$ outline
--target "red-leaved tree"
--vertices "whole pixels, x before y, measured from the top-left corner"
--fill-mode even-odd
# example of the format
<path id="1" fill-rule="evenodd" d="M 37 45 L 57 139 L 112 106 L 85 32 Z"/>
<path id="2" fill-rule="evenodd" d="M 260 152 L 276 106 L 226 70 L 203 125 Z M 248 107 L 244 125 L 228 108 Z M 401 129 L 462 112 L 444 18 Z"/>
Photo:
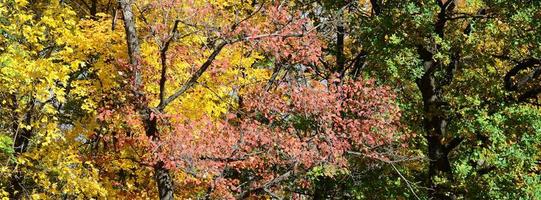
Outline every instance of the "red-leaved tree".
<path id="1" fill-rule="evenodd" d="M 191 175 L 192 179 L 178 185 L 187 187 L 194 184 L 207 187 L 206 195 L 223 198 L 244 198 L 254 195 L 268 194 L 273 195 L 280 192 L 284 183 L 295 183 L 305 187 L 309 184 L 304 175 L 316 166 L 332 165 L 339 168 L 348 167 L 347 152 L 354 152 L 378 159 L 387 159 L 387 155 L 378 153 L 377 148 L 399 142 L 404 138 L 399 135 L 399 109 L 394 103 L 395 96 L 388 88 L 376 86 L 372 81 L 355 81 L 339 86 L 332 85 L 328 87 L 318 82 L 312 82 L 309 86 L 280 85 L 276 90 L 266 91 L 259 87 L 252 88 L 244 97 L 238 111 L 227 115 L 223 120 L 205 120 L 191 121 L 182 116 L 174 115 L 166 115 L 156 116 L 163 127 L 169 126 L 168 131 L 163 130 L 160 141 L 148 140 L 146 148 L 152 153 L 146 156 L 148 163 L 164 161 L 168 169 L 179 170 Z"/>

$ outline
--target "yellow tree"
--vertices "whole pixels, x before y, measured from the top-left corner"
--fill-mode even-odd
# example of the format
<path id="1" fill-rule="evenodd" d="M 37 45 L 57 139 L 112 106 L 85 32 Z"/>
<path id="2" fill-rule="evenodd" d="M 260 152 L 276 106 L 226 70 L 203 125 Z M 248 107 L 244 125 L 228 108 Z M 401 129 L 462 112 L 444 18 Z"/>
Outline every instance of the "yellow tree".
<path id="1" fill-rule="evenodd" d="M 70 76 L 81 68 L 81 61 L 72 56 L 75 45 L 81 42 L 75 11 L 57 1 L 28 3 L 26 0 L 0 1 L 0 96 L 2 100 L 0 106 L 1 119 L 0 117 L 1 158 L 3 164 L 0 169 L 0 196 L 12 198 L 69 197 L 87 198 L 105 195 L 106 191 L 98 183 L 98 172 L 91 164 L 80 159 L 77 148 L 67 141 L 65 137 L 71 126 L 64 121 L 67 92 Z"/>

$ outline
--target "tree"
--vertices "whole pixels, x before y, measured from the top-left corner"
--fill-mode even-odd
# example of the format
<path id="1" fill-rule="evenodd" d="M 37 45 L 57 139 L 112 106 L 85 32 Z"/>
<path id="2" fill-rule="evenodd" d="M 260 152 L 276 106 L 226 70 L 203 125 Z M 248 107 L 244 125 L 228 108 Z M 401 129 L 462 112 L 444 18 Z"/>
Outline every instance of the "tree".
<path id="1" fill-rule="evenodd" d="M 541 60 L 540 36 L 541 5 L 538 1 L 463 0 L 383 1 L 379 0 L 293 1 L 176 0 L 170 1 L 130 0 L 112 1 L 92 0 L 46 1 L 5 0 L 0 3 L 0 197 L 15 199 L 159 198 L 250 199 L 266 198 L 281 199 L 410 199 L 539 199 L 541 192 L 539 170 L 541 131 L 539 103 Z"/>
<path id="2" fill-rule="evenodd" d="M 510 198 L 520 196 L 536 197 L 537 175 L 525 172 L 534 170 L 539 129 L 534 121 L 529 121 L 537 118 L 538 109 L 531 104 L 538 95 L 537 73 L 539 52 L 536 42 L 540 39 L 534 30 L 538 29 L 539 13 L 535 11 L 539 6 L 538 2 L 458 1 L 372 1 L 346 2 L 338 11 L 349 15 L 350 20 L 344 23 L 346 44 L 348 39 L 353 43 L 350 61 L 352 67 L 345 69 L 341 74 L 357 75 L 360 68 L 366 76 L 373 77 L 399 90 L 398 98 L 404 110 L 405 121 L 412 130 L 424 133 L 424 140 L 416 145 L 424 151 L 428 161 L 426 177 L 420 174 L 414 176 L 424 178 L 429 198 L 441 199 L 458 198 Z M 330 43 L 340 47 L 341 36 L 326 38 Z M 339 63 L 341 53 L 329 49 L 328 54 L 336 57 L 335 63 Z M 522 172 L 513 171 L 506 163 L 517 163 Z M 514 190 L 522 183 L 533 186 L 523 190 Z M 520 138 L 530 138 L 528 144 L 522 144 Z M 516 183 L 502 181 L 501 176 L 511 179 Z M 488 162 L 485 156 L 500 160 Z M 522 75 L 515 77 L 518 71 L 522 71 Z M 506 192 L 506 196 L 501 193 L 502 187 Z M 512 156 L 504 151 L 515 152 Z M 409 173 L 415 173 L 416 169 L 412 169 Z M 517 132 L 526 133 L 515 136 Z M 503 142 L 496 145 L 497 140 Z"/>
<path id="3" fill-rule="evenodd" d="M 271 47 L 268 52 L 277 55 L 276 51 L 280 46 L 263 40 L 269 38 L 281 38 L 273 41 L 283 45 L 305 45 L 287 38 L 294 37 L 303 37 L 310 31 L 301 24 L 304 20 L 299 20 L 287 16 L 286 5 L 264 3 L 260 5 L 252 5 L 241 11 L 245 13 L 228 13 L 228 11 L 238 11 L 228 7 L 232 6 L 247 6 L 246 3 L 219 2 L 194 4 L 190 7 L 182 9 L 187 2 L 143 3 L 143 10 L 138 10 L 144 14 L 140 17 L 148 30 L 149 37 L 156 40 L 145 42 L 150 49 L 155 45 L 159 48 L 158 52 L 154 52 L 143 50 L 140 44 L 131 2 L 124 1 L 120 3 L 123 18 L 129 57 L 128 70 L 130 81 L 126 88 L 130 90 L 127 94 L 132 96 L 128 106 L 136 110 L 132 114 L 142 116 L 142 128 L 145 132 L 145 136 L 156 142 L 160 141 L 161 136 L 156 117 L 171 111 L 167 110 L 168 106 L 195 86 L 205 73 L 216 61 L 221 60 L 218 55 L 231 45 L 230 51 L 243 50 L 237 48 L 250 48 L 242 43 L 259 42 L 259 47 Z M 173 199 L 173 181 L 164 161 L 159 159 L 152 163 L 158 186 L 159 195 L 161 199 Z M 167 71 L 176 64 L 188 64 L 199 63 L 198 58 L 204 59 L 199 68 L 185 80 L 180 87 L 165 85 L 170 78 Z M 243 65 L 253 63 L 258 56 L 257 50 L 246 58 L 241 55 L 241 60 L 230 63 L 222 61 L 216 71 L 225 71 L 226 77 L 230 67 L 248 67 Z M 151 68 L 144 68 L 144 64 L 153 65 L 153 55 L 159 55 L 159 79 L 158 91 L 153 90 L 152 79 L 156 72 Z M 175 53 L 179 56 L 181 62 L 168 61 L 168 51 L 173 44 L 176 49 Z M 162 16 L 164 20 L 159 22 L 150 22 L 145 19 L 149 17 Z M 184 48 L 201 46 L 202 51 L 184 50 Z M 253 21 L 260 23 L 258 29 L 248 26 Z M 217 115 L 222 114 L 216 105 L 212 110 Z M 172 44 L 185 37 L 187 43 Z M 160 11 L 152 12 L 153 7 L 165 8 Z M 212 10 L 221 8 L 223 12 L 212 13 Z M 306 50 L 302 50 L 297 53 L 309 55 Z M 268 33 L 259 34 L 258 31 L 268 30 Z M 214 86 L 205 86 L 212 92 Z M 262 17 L 273 17 L 273 21 Z M 294 50 L 303 46 L 292 46 Z M 177 77 L 172 76 L 173 81 L 178 81 Z M 158 102 L 156 106 L 152 106 L 153 101 Z M 143 52 L 148 53 L 143 60 Z M 220 25 L 226 27 L 225 29 L 217 27 Z M 314 58 L 316 56 L 310 56 L 306 59 Z M 191 13 L 197 13 L 193 17 Z M 224 88 L 218 88 L 225 92 Z M 231 17 L 232 21 L 226 20 Z M 306 38 L 311 39 L 308 34 Z M 143 63 L 147 59 L 148 63 Z M 170 96 L 165 96 L 171 92 Z M 293 55 L 290 51 L 289 56 Z"/>
<path id="4" fill-rule="evenodd" d="M 306 26 L 307 19 L 298 13 L 290 13 L 288 3 L 257 3 L 249 5 L 245 3 L 204 3 L 193 5 L 186 10 L 178 9 L 184 2 L 143 5 L 141 21 L 148 32 L 136 31 L 132 8 L 129 3 L 121 4 L 123 10 L 124 24 L 130 60 L 127 66 L 130 81 L 124 88 L 129 100 L 112 114 L 111 106 L 105 106 L 102 110 L 100 116 L 109 116 L 104 120 L 115 119 L 121 122 L 112 122 L 118 128 L 109 130 L 113 135 L 113 145 L 130 144 L 131 150 L 119 150 L 134 152 L 130 158 L 138 164 L 153 166 L 160 198 L 172 198 L 174 181 L 171 175 L 171 169 L 193 177 L 200 182 L 210 176 L 218 182 L 226 181 L 232 188 L 232 181 L 237 181 L 246 175 L 224 179 L 221 173 L 208 169 L 206 165 L 228 165 L 231 159 L 241 159 L 232 153 L 233 158 L 225 158 L 210 154 L 196 155 L 210 151 L 215 154 L 232 151 L 223 148 L 243 140 L 237 133 L 247 126 L 255 126 L 251 120 L 238 128 L 221 128 L 229 132 L 222 132 L 202 122 L 221 124 L 217 119 L 221 119 L 230 110 L 242 105 L 240 93 L 245 84 L 257 83 L 260 79 L 250 74 L 261 70 L 248 69 L 259 60 L 263 60 L 267 54 L 281 63 L 295 63 L 301 64 L 317 62 L 319 51 L 319 43 L 310 25 Z M 204 114 L 193 115 L 189 112 L 177 108 L 186 108 L 192 102 L 174 101 L 189 93 L 189 99 L 197 98 L 201 85 L 219 97 L 218 106 L 213 101 L 209 103 L 212 107 L 206 115 L 211 118 L 207 119 Z M 273 184 L 264 187 L 256 185 L 237 194 L 241 197 L 266 190 L 277 183 L 267 178 L 272 177 L 284 178 L 275 171 L 256 175 Z M 197 57 L 202 58 L 201 66 L 185 78 L 169 77 L 168 70 L 182 71 L 177 68 L 192 62 L 198 63 Z M 240 61 L 225 62 L 219 52 L 247 51 L 251 51 L 240 56 Z M 209 194 L 231 195 L 231 189 L 225 189 L 223 184 L 215 185 L 206 186 Z M 231 82 L 229 70 L 237 71 L 239 66 L 243 77 L 237 82 Z M 212 135 L 204 138 L 216 138 L 211 141 L 198 141 L 199 131 Z M 156 16 L 170 16 L 159 22 L 149 22 L 146 18 L 156 18 Z M 229 108 L 219 113 L 226 97 L 232 99 L 231 103 L 225 103 Z M 142 32 L 155 40 L 141 40 L 136 36 Z M 201 102 L 195 105 L 199 111 L 208 97 L 204 95 Z M 200 15 L 182 18 L 185 13 L 194 13 L 194 8 Z M 273 137 L 262 133 L 257 138 L 270 137 L 264 141 L 271 141 Z M 183 164 L 185 157 L 190 158 L 190 168 Z M 250 158 L 240 154 L 242 158 L 254 163 L 256 157 Z M 367 130 L 357 130 L 347 127 L 357 134 L 365 133 Z M 174 48 L 175 57 L 168 58 L 168 52 Z M 373 128 L 369 121 L 360 121 L 356 124 L 367 123 L 368 129 Z M 397 112 L 390 109 L 389 113 L 391 121 Z M 149 47 L 156 46 L 159 51 L 143 48 L 145 44 Z M 245 8 L 244 14 L 230 7 Z M 198 169 L 193 167 L 198 162 L 205 162 Z M 153 7 L 162 7 L 162 11 L 151 11 Z M 206 53 L 201 53 L 194 49 L 199 46 Z M 213 9 L 221 9 L 226 12 L 209 12 Z M 313 166 L 308 164 L 303 171 L 309 171 Z M 238 93 L 231 96 L 223 95 L 232 91 Z M 207 73 L 217 81 L 207 80 Z M 356 104 L 354 100 L 343 100 L 350 104 Z M 196 143 L 196 150 L 187 148 Z M 199 169 L 210 174 L 198 174 Z M 214 23 L 226 28 L 212 27 Z M 231 84 L 232 90 L 222 88 Z M 178 193 L 182 197 L 194 195 Z M 255 152 L 243 152 L 249 156 Z M 189 51 L 183 50 L 187 47 L 193 48 Z M 179 84 L 165 84 L 171 81 Z M 283 137 L 291 138 L 285 132 Z M 299 149 L 300 153 L 309 149 Z M 294 173 L 285 171 L 283 175 Z M 229 168 L 223 172 L 231 173 Z M 353 109 L 346 112 L 358 112 Z M 354 137 L 360 138 L 365 137 L 358 135 Z M 380 123 L 377 119 L 372 123 Z M 389 136 L 387 140 L 395 139 Z M 273 141 L 280 141 L 278 137 Z M 157 81 L 158 87 L 154 86 Z M 231 21 L 225 19 L 236 19 Z M 149 154 L 143 152 L 154 152 Z"/>
<path id="5" fill-rule="evenodd" d="M 372 82 L 359 81 L 339 87 L 333 87 L 329 90 L 318 82 L 313 82 L 308 86 L 292 86 L 282 85 L 274 92 L 265 92 L 258 88 L 248 93 L 236 114 L 232 113 L 223 121 L 213 122 L 209 120 L 177 123 L 184 120 L 182 116 L 171 115 L 159 117 L 161 123 L 174 122 L 169 134 L 164 132 L 160 142 L 150 143 L 148 152 L 157 152 L 149 162 L 165 158 L 166 166 L 183 170 L 199 181 L 208 182 L 205 197 L 244 198 L 266 194 L 276 197 L 280 194 L 284 195 L 298 193 L 286 187 L 296 188 L 299 183 L 309 184 L 306 174 L 318 168 L 325 167 L 324 173 L 339 173 L 347 168 L 347 155 L 352 152 L 380 159 L 389 159 L 389 152 L 382 148 L 403 139 L 394 132 L 400 127 L 397 120 L 399 116 L 398 108 L 392 104 L 393 96 L 384 88 L 374 87 Z M 316 193 L 306 186 L 297 189 Z M 211 141 L 204 138 L 216 138 Z M 377 95 L 382 98 L 372 98 Z M 210 177 L 207 181 L 203 177 Z"/>
<path id="6" fill-rule="evenodd" d="M 0 92 L 2 99 L 0 108 L 1 118 L 0 126 L 2 142 L 2 151 L 1 190 L 3 196 L 15 199 L 26 198 L 38 198 L 47 196 L 56 197 L 99 197 L 105 195 L 105 191 L 98 182 L 98 175 L 96 169 L 90 164 L 80 159 L 76 148 L 65 141 L 65 134 L 69 130 L 69 125 L 62 121 L 67 101 L 67 87 L 71 74 L 77 71 L 81 62 L 71 55 L 74 47 L 82 38 L 78 37 L 79 30 L 76 24 L 75 13 L 69 8 L 57 2 L 30 4 L 26 1 L 2 1 L 0 8 L 1 17 L 0 30 L 0 82 L 2 86 Z"/>

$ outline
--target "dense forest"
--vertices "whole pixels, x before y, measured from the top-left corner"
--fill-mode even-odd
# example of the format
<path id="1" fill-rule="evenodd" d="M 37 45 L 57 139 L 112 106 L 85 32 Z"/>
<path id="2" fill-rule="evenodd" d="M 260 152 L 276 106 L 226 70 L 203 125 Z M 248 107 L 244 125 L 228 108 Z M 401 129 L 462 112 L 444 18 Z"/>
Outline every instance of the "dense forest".
<path id="1" fill-rule="evenodd" d="M 541 199 L 541 1 L 532 0 L 151 0 L 0 0 L 0 199 L 377 199 Z"/>

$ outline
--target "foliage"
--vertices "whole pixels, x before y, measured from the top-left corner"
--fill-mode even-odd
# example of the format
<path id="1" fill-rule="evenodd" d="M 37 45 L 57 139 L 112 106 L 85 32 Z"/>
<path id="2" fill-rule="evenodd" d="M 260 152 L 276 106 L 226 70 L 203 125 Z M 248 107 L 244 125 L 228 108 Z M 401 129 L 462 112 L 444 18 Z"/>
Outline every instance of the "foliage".
<path id="1" fill-rule="evenodd" d="M 155 199 L 270 199 L 540 199 L 541 115 L 539 105 L 541 70 L 541 4 L 537 1 L 470 0 L 389 1 L 373 0 L 307 1 L 165 0 L 122 0 L 118 1 L 90 0 L 51 1 L 0 0 L 0 164 L 0 196 L 4 199 Z"/>

